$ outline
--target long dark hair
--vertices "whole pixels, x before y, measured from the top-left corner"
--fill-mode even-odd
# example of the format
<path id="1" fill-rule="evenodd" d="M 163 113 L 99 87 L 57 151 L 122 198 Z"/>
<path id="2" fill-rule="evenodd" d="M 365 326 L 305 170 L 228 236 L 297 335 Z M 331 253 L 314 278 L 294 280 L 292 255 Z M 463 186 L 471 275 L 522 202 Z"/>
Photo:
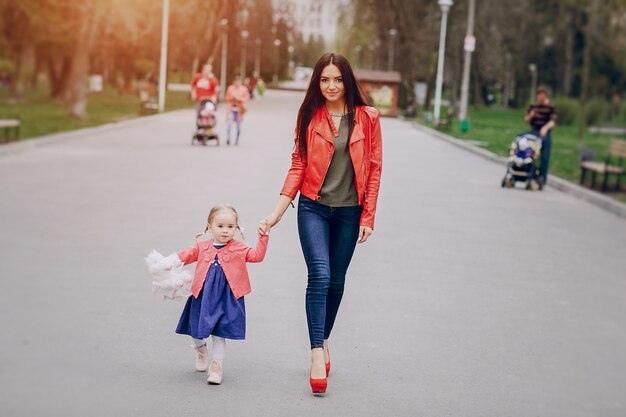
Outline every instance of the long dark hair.
<path id="1" fill-rule="evenodd" d="M 334 53 L 325 53 L 320 57 L 315 65 L 307 91 L 298 113 L 297 124 L 297 147 L 301 155 L 305 155 L 307 150 L 306 141 L 306 133 L 308 126 L 319 107 L 325 104 L 326 100 L 321 92 L 320 83 L 321 75 L 324 68 L 331 64 L 335 65 L 340 71 L 344 86 L 344 97 L 347 109 L 350 114 L 349 119 L 349 130 L 351 133 L 354 122 L 354 112 L 355 106 L 367 104 L 364 94 L 354 75 L 352 68 L 347 59 L 342 55 Z"/>

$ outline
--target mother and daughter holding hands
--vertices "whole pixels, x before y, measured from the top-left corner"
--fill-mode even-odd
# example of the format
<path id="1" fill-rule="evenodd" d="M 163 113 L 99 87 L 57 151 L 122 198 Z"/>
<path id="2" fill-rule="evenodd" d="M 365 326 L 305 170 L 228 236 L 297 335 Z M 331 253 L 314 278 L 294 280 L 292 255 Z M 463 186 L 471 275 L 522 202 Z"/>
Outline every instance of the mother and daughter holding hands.
<path id="1" fill-rule="evenodd" d="M 208 384 L 221 384 L 227 339 L 243 340 L 245 336 L 245 309 L 244 298 L 251 290 L 246 263 L 262 261 L 266 252 L 270 229 L 278 224 L 286 210 L 299 192 L 297 216 L 299 238 L 308 270 L 305 306 L 311 350 L 310 385 L 313 393 L 325 393 L 330 370 L 329 339 L 344 291 L 345 276 L 357 243 L 364 243 L 372 235 L 382 164 L 382 144 L 378 110 L 366 105 L 366 99 L 356 80 L 349 62 L 341 55 L 327 52 L 316 63 L 307 92 L 298 113 L 295 132 L 295 145 L 290 168 L 274 210 L 258 223 L 258 244 L 254 249 L 233 237 L 239 227 L 239 216 L 233 207 L 222 205 L 211 208 L 204 233 L 210 232 L 212 239 L 199 241 L 195 245 L 176 253 L 183 264 L 197 263 L 191 291 L 176 329 L 177 333 L 191 336 L 196 347 L 196 371 L 208 371 Z M 212 359 L 209 364 L 206 341 L 210 336 L 212 340 Z"/>

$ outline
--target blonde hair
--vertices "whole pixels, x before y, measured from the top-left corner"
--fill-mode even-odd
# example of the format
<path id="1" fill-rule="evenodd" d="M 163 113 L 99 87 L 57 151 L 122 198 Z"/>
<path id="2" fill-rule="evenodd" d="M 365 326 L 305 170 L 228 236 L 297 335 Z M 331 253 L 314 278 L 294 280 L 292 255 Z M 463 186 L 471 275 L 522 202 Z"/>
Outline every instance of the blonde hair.
<path id="1" fill-rule="evenodd" d="M 211 208 L 208 217 L 207 221 L 207 225 L 204 231 L 200 233 L 196 234 L 196 240 L 202 236 L 207 233 L 213 220 L 218 213 L 226 210 L 230 211 L 234 214 L 236 221 L 236 228 L 239 232 L 241 236 L 243 241 L 245 241 L 245 237 L 242 230 L 239 225 L 239 217 L 237 212 L 235 208 L 227 204 L 220 204 Z"/>

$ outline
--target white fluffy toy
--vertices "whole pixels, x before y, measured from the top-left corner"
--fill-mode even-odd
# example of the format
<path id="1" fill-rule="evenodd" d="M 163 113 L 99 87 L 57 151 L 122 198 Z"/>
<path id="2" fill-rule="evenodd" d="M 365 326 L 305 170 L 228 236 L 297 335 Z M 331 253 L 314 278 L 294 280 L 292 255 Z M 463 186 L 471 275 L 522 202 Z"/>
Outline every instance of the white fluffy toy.
<path id="1" fill-rule="evenodd" d="M 183 264 L 175 252 L 166 257 L 154 250 L 144 259 L 154 279 L 152 283 L 152 290 L 155 295 L 159 291 L 162 295 L 164 299 L 175 299 L 186 298 L 191 294 L 190 289 L 192 278 L 188 271 L 183 270 Z"/>

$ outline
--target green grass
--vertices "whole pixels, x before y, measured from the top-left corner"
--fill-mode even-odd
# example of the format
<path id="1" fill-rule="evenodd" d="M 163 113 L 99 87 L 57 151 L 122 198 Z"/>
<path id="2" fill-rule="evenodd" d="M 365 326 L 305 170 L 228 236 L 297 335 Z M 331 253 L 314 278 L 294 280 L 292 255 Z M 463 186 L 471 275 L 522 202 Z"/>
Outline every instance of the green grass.
<path id="1" fill-rule="evenodd" d="M 50 99 L 45 86 L 36 91 L 28 94 L 19 99 L 0 97 L 0 118 L 10 118 L 17 117 L 21 118 L 20 140 L 65 131 L 94 126 L 139 117 L 139 95 L 127 93 L 120 94 L 115 89 L 107 87 L 103 92 L 88 94 L 87 117 L 80 119 L 68 116 L 67 105 Z M 193 107 L 193 102 L 188 99 L 189 95 L 184 92 L 174 92 L 168 91 L 166 95 L 166 105 L 165 110 L 171 110 Z"/>
<path id="2" fill-rule="evenodd" d="M 474 141 L 480 146 L 498 155 L 507 156 L 511 142 L 518 133 L 528 131 L 529 127 L 524 122 L 524 110 L 505 109 L 500 107 L 471 109 L 469 113 L 470 125 L 470 131 L 462 134 L 458 121 L 454 121 L 449 133 L 457 138 Z M 577 126 L 556 125 L 552 133 L 552 146 L 550 164 L 550 173 L 571 181 L 578 183 L 580 176 L 579 160 L 577 146 Z M 617 135 L 597 134 L 585 132 L 584 147 L 594 149 L 596 153 L 596 159 L 602 159 L 606 156 L 610 141 Z M 626 192 L 618 193 L 607 193 L 616 199 L 626 202 Z M 597 188 L 601 181 L 599 176 L 595 187 Z M 446 114 L 445 108 L 441 114 Z"/>

